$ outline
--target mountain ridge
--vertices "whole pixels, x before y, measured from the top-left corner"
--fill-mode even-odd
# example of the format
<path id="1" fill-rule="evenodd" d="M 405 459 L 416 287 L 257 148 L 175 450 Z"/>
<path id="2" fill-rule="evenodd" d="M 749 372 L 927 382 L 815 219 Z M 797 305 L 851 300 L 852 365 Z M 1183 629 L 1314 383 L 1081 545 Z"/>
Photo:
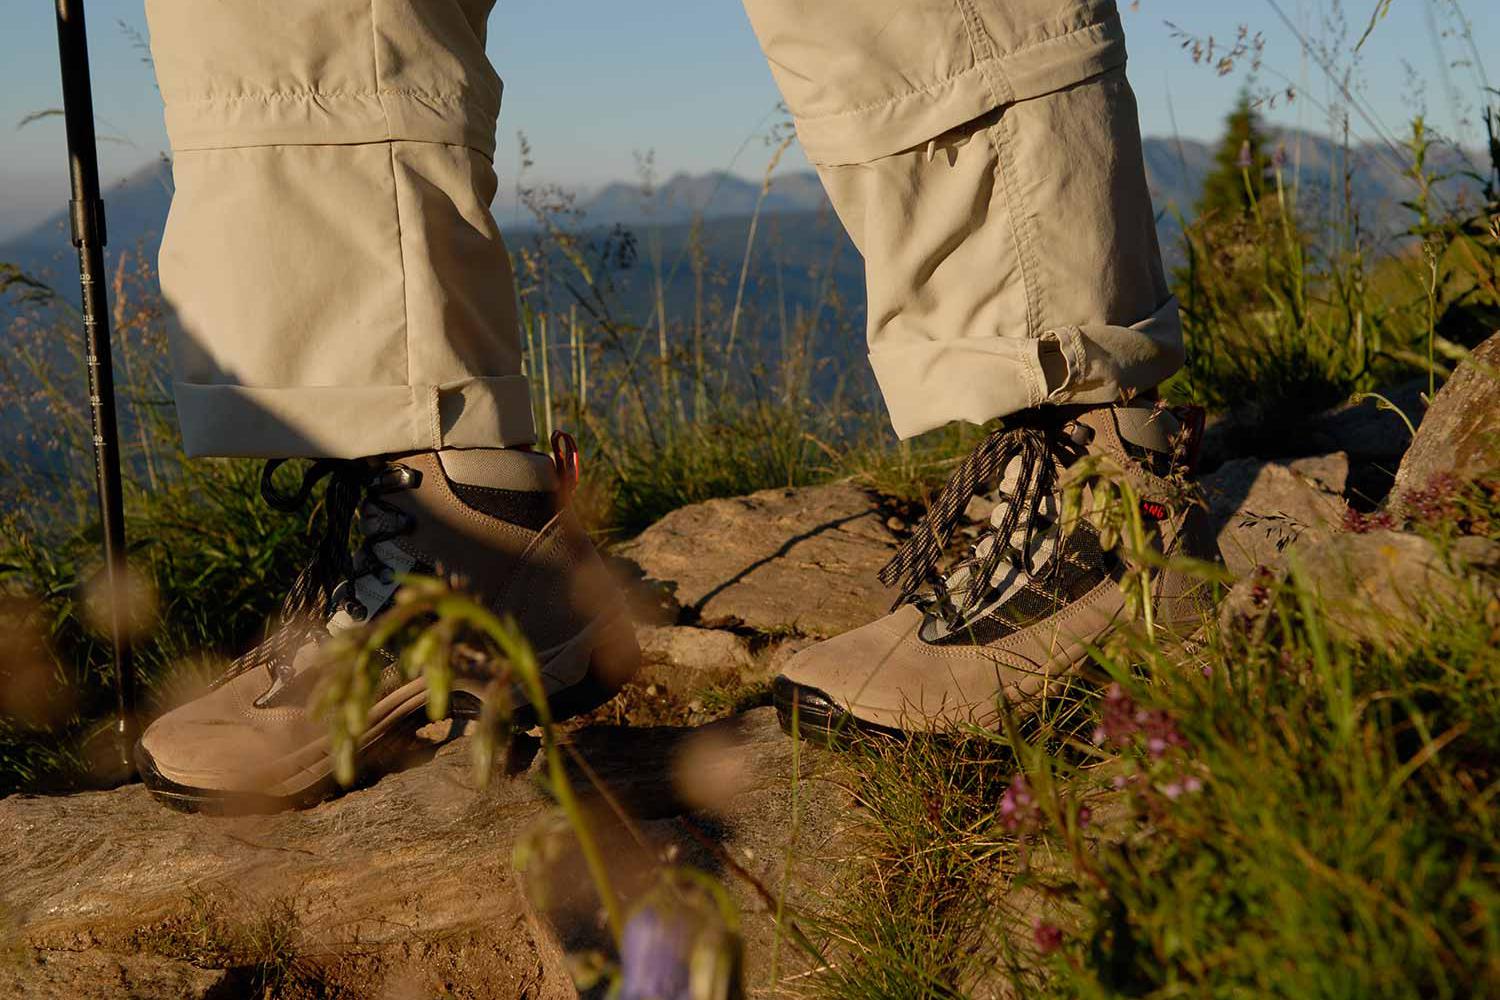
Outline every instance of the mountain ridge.
<path id="1" fill-rule="evenodd" d="M 763 182 L 719 171 L 702 174 L 675 173 L 657 185 L 615 182 L 574 198 L 585 228 L 686 226 L 695 219 L 716 220 L 750 216 L 758 206 L 764 216 L 787 216 L 830 211 L 830 205 L 814 171 L 796 171 L 776 175 L 763 195 Z M 1146 138 L 1143 152 L 1164 249 L 1171 259 L 1182 221 L 1190 220 L 1204 178 L 1212 166 L 1215 145 L 1192 139 Z M 170 165 L 163 161 L 151 164 L 105 191 L 112 253 L 136 245 L 154 258 L 166 218 L 171 192 Z M 1416 192 L 1415 184 L 1398 170 L 1384 146 L 1367 143 L 1348 150 L 1352 194 L 1364 224 L 1379 239 L 1391 239 L 1405 229 L 1407 213 L 1402 204 Z M 1342 203 L 1345 150 L 1331 140 L 1313 133 L 1283 132 L 1275 136 L 1287 151 L 1287 173 L 1298 177 L 1298 195 L 1305 210 L 1331 212 Z M 12 263 L 27 273 L 49 278 L 67 295 L 73 262 L 64 209 L 39 224 L 0 244 L 0 262 Z M 1441 147 L 1429 162 L 1436 173 L 1452 175 L 1437 186 L 1440 197 L 1455 198 L 1478 189 L 1478 180 L 1463 176 L 1464 156 Z M 528 221 L 501 226 L 517 236 L 536 228 Z M 515 206 L 496 206 L 497 216 L 511 216 Z"/>

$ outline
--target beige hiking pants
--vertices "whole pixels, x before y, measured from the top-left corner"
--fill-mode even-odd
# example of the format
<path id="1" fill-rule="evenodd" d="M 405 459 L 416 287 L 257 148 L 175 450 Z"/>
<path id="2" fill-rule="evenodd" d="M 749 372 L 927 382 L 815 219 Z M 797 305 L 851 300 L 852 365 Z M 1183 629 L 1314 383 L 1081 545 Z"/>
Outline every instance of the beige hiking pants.
<path id="1" fill-rule="evenodd" d="M 174 154 L 176 191 L 160 257 L 161 285 L 176 314 L 175 397 L 190 454 L 348 457 L 431 448 L 521 445 L 536 437 L 521 359 L 510 261 L 489 209 L 501 82 L 483 52 L 489 0 L 147 0 L 152 48 Z M 1160 263 L 1120 25 L 1113 0 L 745 0 L 749 15 L 796 122 L 799 137 L 868 268 L 868 351 L 897 432 L 905 438 L 954 420 L 984 421 L 1045 403 L 1113 401 L 1122 390 L 1154 387 L 1182 363 L 1180 328 Z"/>

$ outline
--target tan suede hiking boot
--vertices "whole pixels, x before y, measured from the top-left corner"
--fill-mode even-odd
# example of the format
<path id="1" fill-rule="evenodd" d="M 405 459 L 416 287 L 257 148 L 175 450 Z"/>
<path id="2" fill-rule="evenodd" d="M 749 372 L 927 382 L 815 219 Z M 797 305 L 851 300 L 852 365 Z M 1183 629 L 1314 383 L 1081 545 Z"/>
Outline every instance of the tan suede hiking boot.
<path id="1" fill-rule="evenodd" d="M 315 561 L 294 586 L 281 629 L 239 661 L 208 693 L 159 717 L 140 738 L 135 752 L 141 778 L 157 798 L 177 808 L 211 811 L 267 811 L 308 805 L 336 792 L 327 722 L 308 711 L 308 700 L 329 661 L 322 648 L 331 636 L 379 614 L 393 602 L 402 574 L 453 574 L 496 613 L 514 618 L 536 652 L 556 719 L 590 710 L 609 698 L 634 671 L 640 657 L 622 600 L 567 500 L 572 472 L 560 478 L 557 465 L 573 465 L 571 450 L 545 455 L 499 449 L 415 454 L 384 460 L 316 463 L 296 497 L 280 497 L 270 486 L 269 465 L 263 490 L 274 507 L 299 507 L 318 478 L 332 476 L 326 497 L 329 529 Z M 405 681 L 391 658 L 358 749 L 362 775 L 372 776 L 391 755 L 410 748 L 415 731 L 426 723 L 426 678 Z M 450 701 L 455 717 L 477 716 L 488 679 L 458 675 Z M 520 688 L 511 692 L 517 720 L 523 726 L 533 715 Z M 363 537 L 359 550 L 349 554 L 349 525 L 357 506 Z"/>
<path id="2" fill-rule="evenodd" d="M 902 588 L 893 614 L 800 652 L 772 684 L 782 727 L 791 733 L 794 709 L 800 734 L 826 743 L 860 730 L 889 733 L 944 731 L 963 724 L 995 726 L 1005 703 L 1024 712 L 1042 692 L 1046 682 L 1082 664 L 1089 649 L 1131 616 L 1120 584 L 1126 569 L 1123 558 L 1101 545 L 1101 528 L 1085 512 L 1064 531 L 1060 485 L 1065 470 L 1088 454 L 1119 468 L 1141 498 L 1142 517 L 1159 552 L 1217 562 L 1219 553 L 1204 512 L 1183 480 L 1201 431 L 1201 416 L 1185 428 L 1173 413 L 1147 404 L 1089 409 L 1031 411 L 1006 419 L 963 463 L 916 530 L 881 574 L 884 583 Z M 1209 587 L 1195 577 L 1170 569 L 1154 573 L 1152 598 L 1157 628 L 1187 635 L 1208 619 Z M 998 484 L 998 502 L 986 530 L 944 579 L 932 574 L 969 500 L 981 488 Z M 1092 487 L 1084 486 L 1083 512 L 1092 511 Z"/>

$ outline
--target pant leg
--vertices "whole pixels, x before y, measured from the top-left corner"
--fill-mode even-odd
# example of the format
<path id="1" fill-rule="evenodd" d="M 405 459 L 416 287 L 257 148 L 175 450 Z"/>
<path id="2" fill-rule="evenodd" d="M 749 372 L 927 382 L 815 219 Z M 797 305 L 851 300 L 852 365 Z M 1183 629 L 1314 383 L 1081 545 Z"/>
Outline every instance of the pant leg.
<path id="1" fill-rule="evenodd" d="M 909 437 L 957 419 L 980 422 L 1046 403 L 1112 403 L 1123 390 L 1153 388 L 1183 363 L 1180 323 L 1163 272 L 1145 176 L 1134 97 L 1124 75 L 1125 46 L 1114 0 L 745 0 L 745 6 L 797 125 L 798 135 L 867 266 L 869 356 L 899 436 Z"/>
<path id="2" fill-rule="evenodd" d="M 520 348 L 510 259 L 488 209 L 497 184 L 491 163 L 502 86 L 483 52 L 489 0 L 147 0 L 152 49 L 172 143 L 176 188 L 161 251 L 160 282 L 178 321 L 173 340 L 175 395 L 186 448 L 195 455 L 351 457 L 449 446 L 472 447 L 529 444 L 535 437 Z"/>

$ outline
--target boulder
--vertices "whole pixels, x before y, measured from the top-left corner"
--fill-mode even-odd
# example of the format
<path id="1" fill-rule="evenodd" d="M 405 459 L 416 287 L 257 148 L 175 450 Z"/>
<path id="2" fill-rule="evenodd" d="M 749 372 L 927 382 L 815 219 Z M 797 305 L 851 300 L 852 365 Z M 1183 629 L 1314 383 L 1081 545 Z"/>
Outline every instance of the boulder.
<path id="1" fill-rule="evenodd" d="M 766 632 L 828 637 L 884 616 L 892 597 L 876 578 L 880 568 L 892 555 L 896 541 L 872 497 L 849 483 L 819 487 L 762 491 L 746 497 L 714 500 L 673 511 L 617 552 L 638 567 L 646 583 L 670 594 L 680 609 L 681 624 L 740 627 Z"/>
<path id="2" fill-rule="evenodd" d="M 1477 346 L 1437 394 L 1399 468 L 1392 494 L 1395 507 L 1401 507 L 1405 494 L 1425 488 L 1436 476 L 1449 475 L 1461 480 L 1500 474 L 1500 333 Z"/>
<path id="3" fill-rule="evenodd" d="M 141 785 L 58 797 L 12 796 L 0 801 L 0 915 L 1 947 L 17 960 L 0 963 L 0 992 L 7 996 L 172 997 L 260 995 L 257 977 L 271 958 L 288 965 L 293 996 L 503 998 L 572 996 L 519 888 L 511 857 L 522 836 L 555 813 L 542 791 L 542 762 L 517 756 L 512 777 L 497 776 L 486 789 L 476 786 L 468 736 L 436 741 L 403 769 L 309 810 L 272 815 L 219 818 L 173 812 L 154 801 Z M 771 939 L 767 903 L 728 867 L 726 857 L 766 885 L 777 885 L 790 837 L 813 859 L 827 833 L 850 812 L 844 793 L 814 779 L 816 751 L 801 751 L 799 792 L 792 791 L 792 745 L 780 732 L 771 708 L 698 729 L 595 726 L 568 733 L 573 749 L 662 855 L 689 859 L 719 874 L 745 913 L 751 962 L 765 962 Z M 580 767 L 573 780 L 588 801 L 589 779 Z M 612 854 L 612 867 L 628 869 L 632 854 Z M 266 956 L 267 942 L 283 941 L 277 954 Z M 613 815 L 595 798 L 594 814 Z"/>
<path id="4" fill-rule="evenodd" d="M 1344 533 L 1301 539 L 1268 567 L 1236 585 L 1224 601 L 1220 619 L 1227 625 L 1258 620 L 1265 606 L 1263 590 L 1295 573 L 1297 581 L 1314 593 L 1324 608 L 1326 626 L 1342 639 L 1388 645 L 1401 643 L 1427 618 L 1463 593 L 1468 579 L 1494 589 L 1494 575 L 1477 575 L 1476 570 L 1493 567 L 1500 559 L 1500 543 L 1477 537 L 1460 539 L 1444 553 L 1429 539 L 1412 533 L 1384 530 L 1361 533 Z"/>
<path id="5" fill-rule="evenodd" d="M 1346 507 L 1343 498 L 1349 471 L 1348 457 L 1343 452 L 1282 463 L 1247 459 L 1232 460 L 1201 480 L 1225 564 L 1236 576 L 1243 576 L 1256 566 L 1270 563 L 1290 544 L 1306 534 L 1324 537 L 1342 521 Z"/>

